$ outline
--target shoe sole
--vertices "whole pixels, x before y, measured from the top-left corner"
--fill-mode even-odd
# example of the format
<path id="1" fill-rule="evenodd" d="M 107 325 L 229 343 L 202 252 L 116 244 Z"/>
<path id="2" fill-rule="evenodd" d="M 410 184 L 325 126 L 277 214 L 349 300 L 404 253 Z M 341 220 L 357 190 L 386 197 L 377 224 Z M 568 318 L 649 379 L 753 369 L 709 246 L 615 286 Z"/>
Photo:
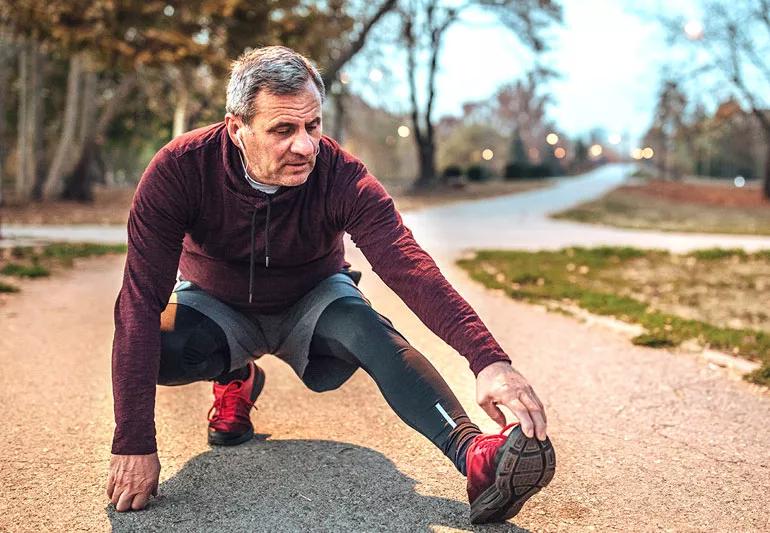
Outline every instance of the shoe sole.
<path id="1" fill-rule="evenodd" d="M 512 430 L 507 439 L 498 452 L 501 456 L 496 471 L 496 481 L 471 503 L 470 522 L 476 524 L 505 521 L 516 516 L 528 499 L 550 483 L 555 473 L 555 452 L 550 440 L 540 441 L 535 438 L 527 438 L 518 426 Z"/>
<path id="2" fill-rule="evenodd" d="M 239 435 L 233 435 L 232 433 L 218 432 L 208 432 L 208 444 L 218 446 L 234 446 L 248 441 L 252 439 L 254 435 L 253 427 L 246 432 Z M 265 385 L 265 372 L 260 367 L 256 366 L 257 374 L 255 377 L 255 386 L 252 392 L 255 402 Z"/>

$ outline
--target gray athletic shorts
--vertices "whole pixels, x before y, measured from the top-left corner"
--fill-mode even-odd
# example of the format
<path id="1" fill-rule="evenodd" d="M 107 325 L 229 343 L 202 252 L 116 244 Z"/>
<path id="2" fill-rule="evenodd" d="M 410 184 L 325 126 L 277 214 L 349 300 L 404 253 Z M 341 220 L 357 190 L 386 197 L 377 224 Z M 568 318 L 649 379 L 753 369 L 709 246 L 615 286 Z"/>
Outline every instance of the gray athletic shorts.
<path id="1" fill-rule="evenodd" d="M 283 312 L 269 315 L 241 312 L 213 297 L 189 281 L 178 280 L 169 302 L 191 307 L 214 321 L 225 333 L 230 351 L 230 370 L 244 367 L 249 361 L 267 354 L 273 354 L 289 364 L 301 379 L 308 364 L 310 343 L 318 319 L 329 304 L 340 298 L 351 296 L 360 298 L 369 303 L 349 276 L 343 273 L 337 273 L 322 281 L 295 304 Z"/>

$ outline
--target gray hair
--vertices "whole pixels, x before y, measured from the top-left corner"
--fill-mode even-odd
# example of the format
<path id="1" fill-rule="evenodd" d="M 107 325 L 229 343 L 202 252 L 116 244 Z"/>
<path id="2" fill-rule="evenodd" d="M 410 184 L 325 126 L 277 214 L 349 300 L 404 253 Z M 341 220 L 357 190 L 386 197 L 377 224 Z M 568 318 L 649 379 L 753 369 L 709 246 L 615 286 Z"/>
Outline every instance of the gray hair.
<path id="1" fill-rule="evenodd" d="M 321 95 L 322 103 L 325 98 L 325 87 L 318 70 L 307 58 L 289 48 L 281 46 L 269 46 L 245 52 L 232 64 L 230 77 L 227 88 L 226 111 L 241 119 L 248 125 L 256 114 L 254 102 L 258 93 L 262 90 L 274 95 L 293 95 L 302 91 L 308 80 L 312 80 Z"/>

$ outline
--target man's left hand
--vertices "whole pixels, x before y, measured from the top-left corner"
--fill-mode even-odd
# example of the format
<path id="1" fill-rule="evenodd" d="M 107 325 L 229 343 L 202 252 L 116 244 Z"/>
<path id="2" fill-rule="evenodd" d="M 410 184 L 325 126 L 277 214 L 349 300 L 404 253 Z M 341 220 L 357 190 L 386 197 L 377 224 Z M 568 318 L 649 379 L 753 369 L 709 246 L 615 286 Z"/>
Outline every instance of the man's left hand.
<path id="1" fill-rule="evenodd" d="M 512 367 L 509 362 L 501 361 L 486 366 L 477 376 L 477 402 L 493 420 L 503 427 L 506 423 L 506 417 L 498 406 L 503 405 L 508 408 L 519 422 L 523 433 L 531 439 L 535 434 L 540 441 L 545 440 L 547 433 L 547 419 L 543 405 L 526 379 Z"/>

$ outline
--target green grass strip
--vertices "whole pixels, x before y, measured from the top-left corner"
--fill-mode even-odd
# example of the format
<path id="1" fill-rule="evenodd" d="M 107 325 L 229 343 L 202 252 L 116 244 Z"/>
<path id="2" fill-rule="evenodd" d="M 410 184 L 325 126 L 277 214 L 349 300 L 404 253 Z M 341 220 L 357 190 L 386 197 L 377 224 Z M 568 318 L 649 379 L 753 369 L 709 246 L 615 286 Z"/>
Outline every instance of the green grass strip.
<path id="1" fill-rule="evenodd" d="M 0 293 L 12 293 L 19 292 L 19 288 L 9 284 L 0 281 Z"/>
<path id="2" fill-rule="evenodd" d="M 457 263 L 468 272 L 472 278 L 490 288 L 500 289 L 512 298 L 532 302 L 567 301 L 595 314 L 613 316 L 623 321 L 642 325 L 647 332 L 632 339 L 635 344 L 653 347 L 674 347 L 690 339 L 696 339 L 700 344 L 762 362 L 762 367 L 745 377 L 751 381 L 770 387 L 770 335 L 761 331 L 716 326 L 702 321 L 689 319 L 652 309 L 648 304 L 630 297 L 596 289 L 594 281 L 598 276 L 632 259 L 644 257 L 656 260 L 667 260 L 670 256 L 669 252 L 658 250 L 643 250 L 625 247 L 602 247 L 589 249 L 576 247 L 553 251 L 528 252 L 480 250 L 473 259 L 462 259 Z M 719 260 L 732 258 L 770 260 L 768 251 L 750 254 L 740 250 L 711 250 L 697 251 L 687 255 L 703 260 Z"/>
<path id="3" fill-rule="evenodd" d="M 50 275 L 50 271 L 46 268 L 35 262 L 34 264 L 28 265 L 16 263 L 8 263 L 0 270 L 0 274 L 10 276 L 33 278 L 45 277 Z"/>

